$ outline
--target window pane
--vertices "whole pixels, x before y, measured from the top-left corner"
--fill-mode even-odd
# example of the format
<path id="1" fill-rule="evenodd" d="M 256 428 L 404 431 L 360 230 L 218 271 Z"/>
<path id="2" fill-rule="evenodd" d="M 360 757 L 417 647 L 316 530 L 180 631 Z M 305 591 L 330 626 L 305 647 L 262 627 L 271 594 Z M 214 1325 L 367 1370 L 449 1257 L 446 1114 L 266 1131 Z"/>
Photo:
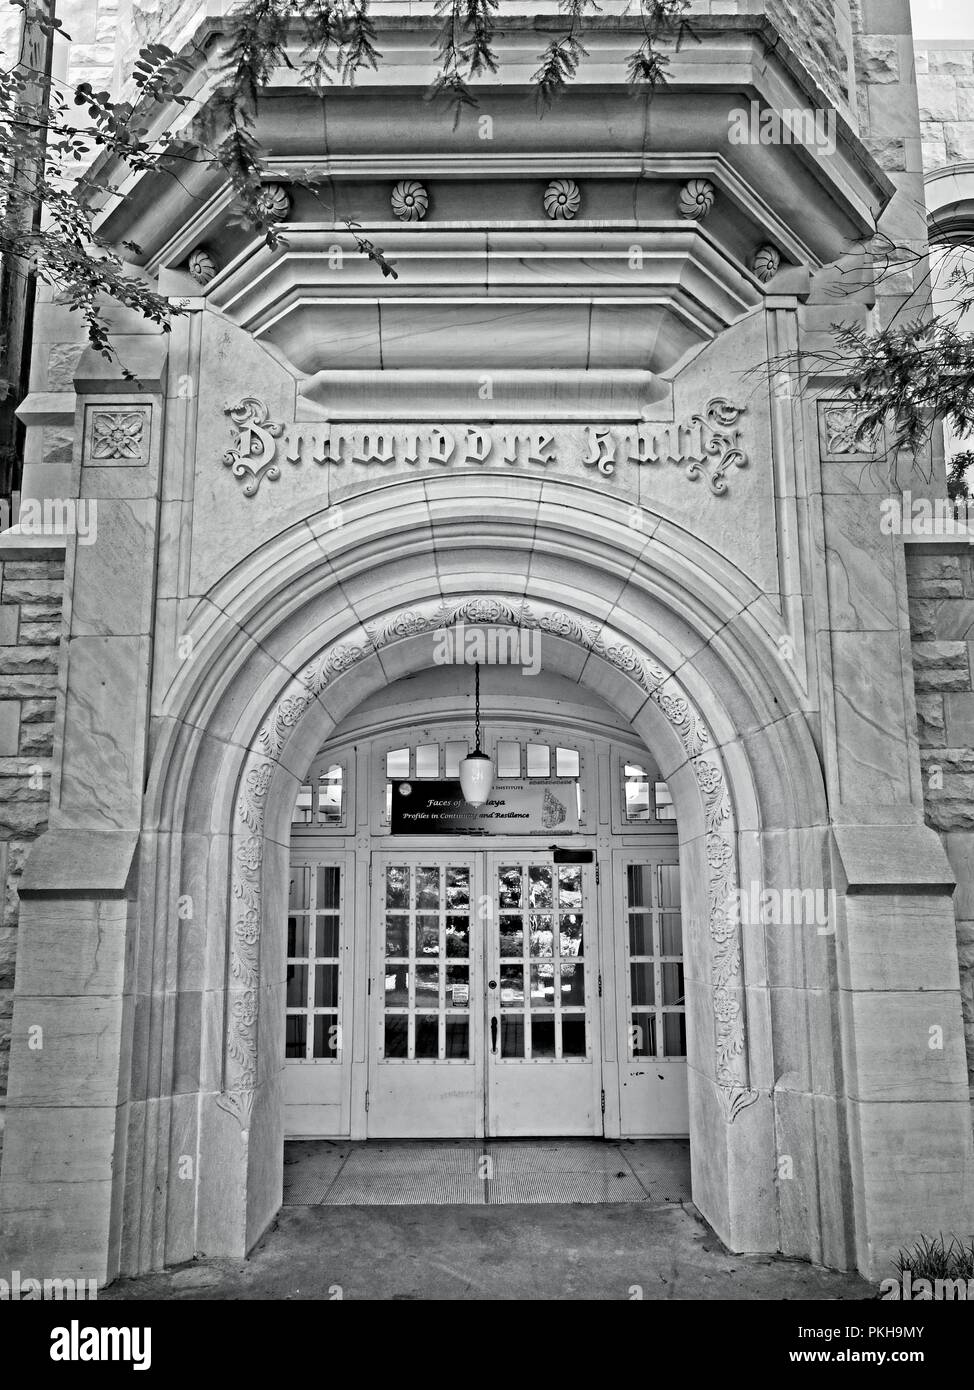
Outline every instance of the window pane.
<path id="1" fill-rule="evenodd" d="M 434 779 L 439 776 L 439 744 L 427 744 L 416 747 L 416 778 Z"/>
<path id="2" fill-rule="evenodd" d="M 467 957 L 469 953 L 469 918 L 465 916 L 448 916 L 446 920 L 446 956 L 451 957 Z"/>
<path id="3" fill-rule="evenodd" d="M 502 1057 L 524 1057 L 524 1022 L 523 1015 L 513 1015 L 509 1014 L 501 1016 L 500 1031 L 500 1049 Z"/>
<path id="4" fill-rule="evenodd" d="M 554 968 L 552 964 L 542 964 L 530 966 L 530 1000 L 532 1008 L 551 1008 L 554 1002 Z"/>
<path id="5" fill-rule="evenodd" d="M 388 866 L 386 870 L 386 904 L 387 908 L 406 909 L 409 905 L 409 869 L 405 866 Z"/>
<path id="6" fill-rule="evenodd" d="M 630 966 L 631 978 L 631 1001 L 633 1005 L 653 1005 L 655 1001 L 654 968 L 653 964 L 642 964 L 633 962 Z"/>
<path id="7" fill-rule="evenodd" d="M 560 914 L 559 952 L 564 957 L 576 957 L 582 955 L 582 915 L 577 913 Z"/>
<path id="8" fill-rule="evenodd" d="M 446 970 L 446 987 L 445 1002 L 447 1008 L 454 1008 L 458 1007 L 467 1008 L 469 1004 L 469 966 L 465 965 L 459 966 L 448 966 Z"/>
<path id="9" fill-rule="evenodd" d="M 553 954 L 553 943 L 552 920 L 551 914 L 533 914 L 530 919 L 531 932 L 530 941 L 530 953 L 531 957 L 550 958 Z"/>
<path id="10" fill-rule="evenodd" d="M 287 972 L 286 977 L 286 1005 L 294 1007 L 307 1006 L 308 972 L 308 966 L 290 964 L 286 968 Z"/>
<path id="11" fill-rule="evenodd" d="M 385 1003 L 387 1007 L 407 1007 L 409 1002 L 409 968 L 405 966 L 387 966 L 385 973 Z"/>
<path id="12" fill-rule="evenodd" d="M 630 1042 L 633 1056 L 656 1056 L 656 1046 L 655 1015 L 651 1013 L 632 1013 L 631 1018 Z"/>
<path id="13" fill-rule="evenodd" d="M 520 778 L 521 772 L 520 744 L 516 742 L 499 741 L 496 746 L 497 769 L 499 778 Z"/>
<path id="14" fill-rule="evenodd" d="M 580 759 L 577 750 L 558 747 L 556 751 L 556 775 L 560 778 L 577 778 L 580 774 Z"/>
<path id="15" fill-rule="evenodd" d="M 629 951 L 631 956 L 653 956 L 652 915 L 648 912 L 630 912 L 629 917 Z"/>
<path id="16" fill-rule="evenodd" d="M 292 824 L 309 824 L 312 819 L 312 789 L 310 785 L 303 785 L 297 796 L 292 816 Z"/>
<path id="17" fill-rule="evenodd" d="M 524 982 L 523 967 L 509 964 L 500 964 L 500 979 L 499 983 L 501 1008 L 523 1008 L 524 1002 Z"/>
<path id="18" fill-rule="evenodd" d="M 340 868 L 336 865 L 324 865 L 317 868 L 316 905 L 318 910 L 337 910 L 340 902 Z"/>
<path id="19" fill-rule="evenodd" d="M 656 782 L 654 789 L 656 816 L 658 820 L 676 820 L 676 814 L 666 782 Z"/>
<path id="20" fill-rule="evenodd" d="M 434 866 L 416 869 L 416 906 L 418 910 L 436 911 L 440 905 L 440 875 L 439 868 Z"/>
<path id="21" fill-rule="evenodd" d="M 684 971 L 682 963 L 664 963 L 661 967 L 661 984 L 662 1004 L 667 1005 L 684 1004 Z"/>
<path id="22" fill-rule="evenodd" d="M 523 921 L 520 915 L 508 915 L 500 917 L 500 953 L 502 957 L 521 957 L 523 953 Z"/>
<path id="23" fill-rule="evenodd" d="M 343 769 L 339 764 L 331 767 L 319 777 L 318 792 L 318 820 L 320 824 L 341 824 L 343 817 Z"/>
<path id="24" fill-rule="evenodd" d="M 307 911 L 310 906 L 310 867 L 306 866 L 291 867 L 289 898 L 289 909 L 293 911 Z"/>
<path id="25" fill-rule="evenodd" d="M 575 1056 L 582 1057 L 586 1056 L 586 1028 L 584 1015 L 567 1015 L 562 1017 L 562 1056 Z"/>
<path id="26" fill-rule="evenodd" d="M 416 914 L 416 948 L 415 953 L 418 958 L 439 954 L 439 915 Z"/>
<path id="27" fill-rule="evenodd" d="M 338 1000 L 338 965 L 319 965 L 315 967 L 315 988 L 314 1003 L 315 1007 L 337 1008 Z"/>
<path id="28" fill-rule="evenodd" d="M 421 1015 L 417 1014 L 415 1022 L 415 1058 L 437 1058 L 439 1053 L 439 1020 L 437 1015 Z"/>
<path id="29" fill-rule="evenodd" d="M 286 1016 L 286 1058 L 304 1058 L 306 1054 L 307 1016 L 303 1014 L 291 1014 Z"/>
<path id="30" fill-rule="evenodd" d="M 316 953 L 318 957 L 337 957 L 339 952 L 339 918 L 336 913 L 318 914 Z"/>
<path id="31" fill-rule="evenodd" d="M 580 910 L 582 905 L 581 880 L 581 865 L 561 865 L 558 869 L 558 887 L 559 895 L 558 906 L 563 910 Z"/>
<path id="32" fill-rule="evenodd" d="M 470 898 L 470 870 L 465 867 L 448 867 L 446 871 L 446 906 L 448 911 L 456 912 L 469 908 Z"/>
<path id="33" fill-rule="evenodd" d="M 649 866 L 638 864 L 629 864 L 627 868 L 627 893 L 628 903 L 631 908 L 649 908 L 651 904 L 651 870 Z"/>
<path id="34" fill-rule="evenodd" d="M 416 966 L 415 977 L 415 1002 L 416 1008 L 436 1009 L 439 1005 L 439 969 L 437 965 L 424 965 Z"/>
<path id="35" fill-rule="evenodd" d="M 625 767 L 625 779 L 624 783 L 626 819 L 630 821 L 646 821 L 650 820 L 649 785 L 647 774 L 643 768 L 628 763 Z"/>
<path id="36" fill-rule="evenodd" d="M 445 1052 L 447 1058 L 460 1060 L 469 1058 L 469 1023 L 468 1018 L 448 1017 L 445 1026 Z"/>
<path id="37" fill-rule="evenodd" d="M 585 1001 L 584 986 L 584 966 L 580 964 L 562 964 L 560 969 L 561 985 L 561 1002 L 563 1006 L 584 1006 Z"/>
<path id="38" fill-rule="evenodd" d="M 661 955 L 675 955 L 682 956 L 683 952 L 681 917 L 676 913 L 665 913 L 660 916 Z"/>
<path id="39" fill-rule="evenodd" d="M 386 943 L 385 952 L 388 957 L 405 957 L 409 954 L 408 937 L 408 917 L 396 915 L 386 914 Z"/>
<path id="40" fill-rule="evenodd" d="M 678 865 L 658 865 L 659 903 L 661 908 L 671 908 L 680 909 L 680 874 Z"/>
<path id="41" fill-rule="evenodd" d="M 550 777 L 550 747 L 545 744 L 536 744 L 528 743 L 527 748 L 527 777 Z"/>
<path id="42" fill-rule="evenodd" d="M 529 870 L 529 906 L 533 912 L 552 907 L 552 870 L 550 866 L 532 865 Z"/>
<path id="43" fill-rule="evenodd" d="M 501 909 L 508 908 L 515 908 L 521 905 L 522 878 L 520 868 L 516 866 L 502 867 L 498 873 L 499 905 Z"/>
<path id="44" fill-rule="evenodd" d="M 408 1054 L 408 1019 L 406 1015 L 386 1015 L 384 1022 L 384 1057 L 405 1058 Z"/>
<path id="45" fill-rule="evenodd" d="M 663 1028 L 664 1056 L 677 1057 L 686 1055 L 686 1044 L 685 1015 L 681 1012 L 663 1014 Z"/>
<path id="46" fill-rule="evenodd" d="M 396 780 L 409 778 L 410 772 L 410 751 L 408 747 L 401 749 L 393 750 L 386 754 L 386 774 L 389 779 Z"/>
<path id="47" fill-rule="evenodd" d="M 321 1014 L 314 1017 L 314 1031 L 313 1054 L 315 1058 L 327 1058 L 336 1059 L 339 1051 L 339 1032 L 336 1014 Z"/>
<path id="48" fill-rule="evenodd" d="M 531 1037 L 532 1057 L 555 1057 L 555 1025 L 553 1017 L 533 1016 L 531 1020 Z"/>
<path id="49" fill-rule="evenodd" d="M 459 764 L 467 755 L 469 745 L 465 742 L 447 742 L 444 749 L 445 759 L 445 769 L 444 774 L 447 779 L 457 779 L 459 775 Z"/>
<path id="50" fill-rule="evenodd" d="M 309 920 L 307 916 L 289 916 L 288 921 L 288 932 L 287 953 L 288 957 L 306 957 L 308 952 L 308 928 Z"/>

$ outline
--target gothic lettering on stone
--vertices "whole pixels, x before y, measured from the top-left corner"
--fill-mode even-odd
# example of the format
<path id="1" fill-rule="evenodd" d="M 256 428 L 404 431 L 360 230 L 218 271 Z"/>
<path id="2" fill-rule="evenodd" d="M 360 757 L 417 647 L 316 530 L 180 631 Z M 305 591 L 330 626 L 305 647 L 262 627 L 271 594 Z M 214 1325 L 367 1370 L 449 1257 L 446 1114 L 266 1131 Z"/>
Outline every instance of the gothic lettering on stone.
<path id="1" fill-rule="evenodd" d="M 523 466 L 554 466 L 581 447 L 581 463 L 608 478 L 621 465 L 680 464 L 691 481 L 705 479 L 714 495 L 726 492 L 728 471 L 745 467 L 749 461 L 736 425 L 745 410 L 717 396 L 702 411 L 684 420 L 607 426 L 471 425 L 347 425 L 324 421 L 287 423 L 271 421 L 266 405 L 252 396 L 224 408 L 235 429 L 235 438 L 222 460 L 243 483 L 244 494 L 254 496 L 264 478 L 275 482 L 281 475 L 280 460 L 290 464 L 416 466 L 422 467 L 473 464 Z"/>

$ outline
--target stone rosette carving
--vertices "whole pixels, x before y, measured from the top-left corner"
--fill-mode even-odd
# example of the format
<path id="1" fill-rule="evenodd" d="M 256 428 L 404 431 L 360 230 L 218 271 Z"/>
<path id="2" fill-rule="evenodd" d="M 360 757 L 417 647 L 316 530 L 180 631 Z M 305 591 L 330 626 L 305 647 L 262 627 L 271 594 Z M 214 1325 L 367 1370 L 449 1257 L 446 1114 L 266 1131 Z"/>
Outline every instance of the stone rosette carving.
<path id="1" fill-rule="evenodd" d="M 737 881 L 736 828 L 727 779 L 720 752 L 701 714 L 675 679 L 644 653 L 596 620 L 526 601 L 483 596 L 416 606 L 363 626 L 354 637 L 334 643 L 292 679 L 261 724 L 244 766 L 236 803 L 232 853 L 230 970 L 232 981 L 228 1010 L 223 1091 L 219 1103 L 247 1127 L 256 1089 L 260 935 L 262 924 L 262 853 L 267 794 L 275 767 L 292 729 L 333 680 L 358 663 L 396 642 L 462 623 L 491 624 L 548 631 L 575 642 L 613 664 L 651 698 L 677 734 L 690 763 L 704 804 L 708 871 L 708 925 L 711 950 L 711 979 L 715 1076 L 723 1113 L 728 1124 L 758 1096 L 750 1087 L 746 1044 L 741 933 L 729 909 Z"/>
<path id="2" fill-rule="evenodd" d="M 546 188 L 543 201 L 546 215 L 553 220 L 569 220 L 575 217 L 580 206 L 581 194 L 578 184 L 573 180 L 561 178 L 550 181 Z"/>
<path id="3" fill-rule="evenodd" d="M 713 208 L 716 198 L 716 189 L 708 179 L 691 179 L 681 188 L 677 201 L 678 212 L 681 217 L 692 220 L 702 220 Z"/>
<path id="4" fill-rule="evenodd" d="M 756 278 L 762 283 L 767 283 L 777 274 L 781 264 L 781 255 L 775 247 L 769 244 L 764 244 L 757 249 L 753 257 L 751 265 Z"/>
<path id="5" fill-rule="evenodd" d="M 146 428 L 148 417 L 146 410 L 93 410 L 90 415 L 90 433 L 89 458 L 93 461 L 130 462 L 141 462 L 144 457 Z"/>
<path id="6" fill-rule="evenodd" d="M 187 268 L 189 273 L 196 282 L 202 286 L 206 285 L 215 277 L 218 268 L 216 262 L 208 248 L 201 246 L 196 248 L 191 252 L 187 262 Z"/>
<path id="7" fill-rule="evenodd" d="M 861 412 L 849 401 L 818 401 L 819 436 L 821 457 L 825 461 L 869 461 L 875 458 L 879 449 L 879 431 L 869 432 L 861 438 L 857 438 L 862 417 Z"/>
<path id="8" fill-rule="evenodd" d="M 255 205 L 266 221 L 273 222 L 278 222 L 286 220 L 292 210 L 292 199 L 288 190 L 284 185 L 277 183 L 267 183 L 262 188 L 260 193 L 257 197 Z"/>
<path id="9" fill-rule="evenodd" d="M 408 222 L 422 220 L 426 215 L 429 205 L 429 195 L 423 184 L 414 180 L 404 180 L 397 183 L 393 188 L 390 201 L 393 214 L 401 221 Z"/>

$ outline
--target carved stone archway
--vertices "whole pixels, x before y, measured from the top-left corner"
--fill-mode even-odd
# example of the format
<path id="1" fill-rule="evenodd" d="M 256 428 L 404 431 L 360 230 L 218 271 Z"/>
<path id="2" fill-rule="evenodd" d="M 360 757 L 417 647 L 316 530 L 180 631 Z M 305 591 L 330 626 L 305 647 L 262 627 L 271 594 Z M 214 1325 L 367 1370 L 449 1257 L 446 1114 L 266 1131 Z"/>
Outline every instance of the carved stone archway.
<path id="1" fill-rule="evenodd" d="M 700 794 L 706 831 L 707 894 L 715 1082 L 724 1116 L 728 1124 L 759 1095 L 751 1086 L 747 1049 L 741 926 L 728 908 L 738 880 L 735 815 L 723 758 L 704 719 L 678 681 L 612 629 L 589 618 L 536 601 L 475 597 L 417 605 L 362 628 L 359 635 L 333 644 L 291 680 L 262 723 L 244 764 L 236 804 L 232 839 L 230 969 L 221 1106 L 236 1116 L 244 1129 L 250 1122 L 258 1076 L 260 938 L 264 906 L 262 876 L 266 799 L 279 758 L 291 732 L 330 684 L 360 661 L 398 641 L 461 623 L 537 629 L 578 645 L 610 663 L 636 683 L 666 719 L 680 741 Z"/>

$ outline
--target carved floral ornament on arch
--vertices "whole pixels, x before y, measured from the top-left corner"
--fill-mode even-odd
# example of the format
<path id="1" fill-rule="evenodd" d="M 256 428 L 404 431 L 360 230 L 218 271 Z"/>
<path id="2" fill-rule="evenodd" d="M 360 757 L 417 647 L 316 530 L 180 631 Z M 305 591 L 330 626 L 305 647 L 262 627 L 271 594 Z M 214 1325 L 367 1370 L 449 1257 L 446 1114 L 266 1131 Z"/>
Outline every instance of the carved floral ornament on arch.
<path id="1" fill-rule="evenodd" d="M 419 605 L 363 626 L 355 637 L 330 646 L 291 681 L 261 724 L 245 763 L 236 804 L 232 840 L 230 974 L 223 1087 L 219 1103 L 245 1126 L 252 1110 L 258 1074 L 258 1020 L 260 937 L 262 922 L 262 873 L 267 795 L 278 760 L 294 727 L 327 687 L 355 664 L 399 641 L 462 623 L 536 629 L 576 643 L 607 661 L 635 682 L 666 718 L 680 740 L 700 790 L 705 818 L 715 1080 L 727 1123 L 758 1098 L 750 1087 L 745 1032 L 743 961 L 740 929 L 730 911 L 737 880 L 735 817 L 721 756 L 703 719 L 679 684 L 650 658 L 599 622 L 542 604 L 480 597 Z"/>
<path id="2" fill-rule="evenodd" d="M 717 396 L 687 419 L 606 426 L 586 425 L 547 426 L 531 425 L 341 425 L 326 421 L 285 423 L 271 419 L 266 403 L 249 395 L 223 408 L 235 432 L 222 462 L 243 485 L 244 496 L 254 497 L 264 479 L 272 483 L 280 479 L 282 461 L 296 467 L 305 462 L 330 466 L 381 464 L 391 466 L 477 465 L 550 466 L 576 456 L 603 476 L 613 476 L 618 465 L 671 463 L 684 466 L 686 477 L 693 483 L 705 477 L 712 494 L 724 495 L 730 470 L 746 468 L 749 460 L 736 425 L 746 409 Z"/>

